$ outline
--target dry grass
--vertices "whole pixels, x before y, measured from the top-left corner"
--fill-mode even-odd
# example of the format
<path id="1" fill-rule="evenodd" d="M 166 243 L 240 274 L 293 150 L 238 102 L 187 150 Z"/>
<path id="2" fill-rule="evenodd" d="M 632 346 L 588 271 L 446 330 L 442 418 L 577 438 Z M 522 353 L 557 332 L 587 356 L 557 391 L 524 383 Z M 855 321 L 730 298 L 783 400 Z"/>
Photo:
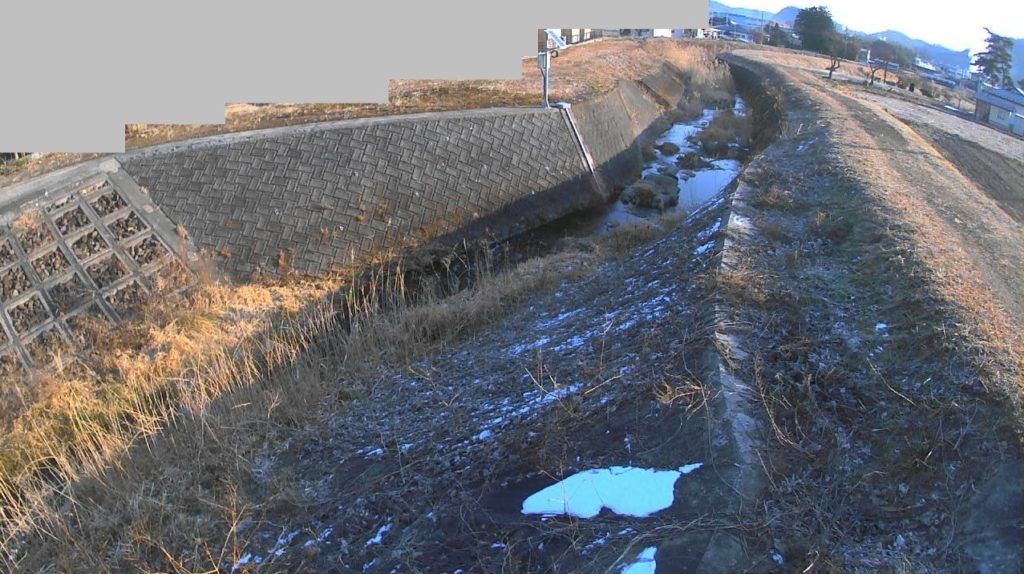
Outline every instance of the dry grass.
<path id="1" fill-rule="evenodd" d="M 390 81 L 388 102 L 380 104 L 319 103 L 315 104 L 288 103 L 257 105 L 242 103 L 229 104 L 225 111 L 226 119 L 224 125 L 189 125 L 133 124 L 126 126 L 126 146 L 130 149 L 199 136 L 305 123 L 390 115 L 499 106 L 537 106 L 540 102 L 542 81 L 533 56 L 522 60 L 522 80 L 442 80 L 398 79 Z M 638 80 L 656 71 L 665 61 L 690 72 L 689 83 L 696 88 L 712 82 L 705 77 L 715 56 L 721 51 L 730 47 L 727 43 L 711 41 L 684 41 L 666 38 L 623 38 L 600 40 L 577 45 L 562 51 L 552 66 L 551 101 L 579 102 L 611 90 L 619 79 Z"/>
<path id="2" fill-rule="evenodd" d="M 730 144 L 738 144 L 747 147 L 751 142 L 753 127 L 750 117 L 744 116 L 739 116 L 730 109 L 721 112 L 714 117 L 707 127 L 696 134 L 693 139 L 702 146 L 705 155 L 716 157 L 729 155 L 733 149 Z"/>
<path id="3" fill-rule="evenodd" d="M 986 260 L 1004 255 L 990 248 L 973 257 L 965 239 L 1007 237 L 1001 216 L 986 221 L 985 234 L 962 236 L 982 198 L 944 168 L 906 131 L 835 93 L 804 74 L 783 69 L 768 76 L 787 85 L 796 113 L 807 113 L 805 138 L 816 137 L 827 145 L 811 156 L 789 142 L 769 151 L 762 195 L 752 197 L 751 206 L 765 211 L 750 215 L 763 235 L 795 238 L 785 249 L 759 239 L 741 244 L 740 249 L 757 263 L 749 273 L 725 277 L 727 285 L 757 285 L 756 290 L 736 289 L 737 323 L 753 325 L 745 334 L 753 354 L 743 368 L 755 385 L 765 424 L 775 441 L 760 454 L 769 487 L 764 509 L 764 545 L 780 554 L 794 571 L 974 571 L 978 567 L 964 551 L 963 525 L 993 468 L 1007 460 L 1019 460 L 1019 357 L 1014 349 L 1020 333 L 998 305 L 1000 294 L 984 283 Z M 913 495 L 930 501 L 922 508 L 906 503 Z M 914 543 L 892 544 L 894 532 Z M 782 190 L 791 191 L 798 206 L 793 209 Z M 975 526 L 971 536 L 991 536 Z M 779 177 L 787 168 L 799 177 Z M 759 272 L 768 280 L 757 286 Z"/>
<path id="4" fill-rule="evenodd" d="M 16 233 L 20 233 L 32 231 L 40 229 L 43 224 L 43 215 L 41 209 L 30 209 L 24 211 L 15 219 L 11 223 L 12 230 Z"/>
<path id="5" fill-rule="evenodd" d="M 566 242 L 562 252 L 531 260 L 498 275 L 483 261 L 471 287 L 450 296 L 450 276 L 422 277 L 413 287 L 400 263 L 307 283 L 294 278 L 277 284 L 235 285 L 219 281 L 209 270 L 201 274 L 199 286 L 184 295 L 148 301 L 135 318 L 114 329 L 97 326 L 92 347 L 63 361 L 35 402 L 27 397 L 0 443 L 0 552 L 10 570 L 44 569 L 102 571 L 149 569 L 178 572 L 216 569 L 236 559 L 247 540 L 240 516 L 267 517 L 286 508 L 301 510 L 303 498 L 287 480 L 269 485 L 261 480 L 255 455 L 326 411 L 334 411 L 358 393 L 381 365 L 401 365 L 490 323 L 526 297 L 592 271 L 599 258 L 622 256 L 636 245 L 666 233 L 686 215 L 680 211 L 652 222 L 622 226 L 596 243 Z M 668 40 L 631 41 L 599 43 L 567 50 L 560 60 L 570 91 L 558 99 L 580 98 L 610 88 L 615 78 L 641 78 L 667 60 L 689 71 L 694 87 L 714 85 L 725 72 L 709 64 L 720 47 L 712 42 L 696 46 Z M 454 81 L 446 91 L 429 81 L 398 86 L 422 86 L 431 105 L 464 107 L 459 90 L 484 88 Z M 491 105 L 531 84 L 492 85 L 475 103 Z M 405 101 L 364 115 L 409 111 L 416 106 Z M 206 132 L 184 129 L 152 136 L 186 137 Z M 292 254 L 281 252 L 277 264 L 284 273 L 290 269 Z M 685 399 L 690 387 L 676 383 L 670 391 Z M 338 114 L 362 113 L 362 108 L 340 106 Z M 249 128 L 248 120 L 229 124 L 225 130 Z M 250 118 L 264 128 L 279 119 Z M 293 123 L 315 117 L 301 115 L 284 118 Z"/>
<path id="6" fill-rule="evenodd" d="M 401 266 L 388 266 L 360 276 L 365 287 L 331 291 L 336 281 L 273 286 L 204 284 L 184 300 L 151 301 L 139 319 L 107 334 L 102 343 L 55 375 L 52 395 L 28 408 L 0 441 L 0 530 L 4 555 L 18 555 L 14 568 L 40 568 L 55 558 L 88 570 L 118 570 L 130 563 L 163 564 L 172 571 L 217 567 L 227 552 L 243 543 L 230 527 L 244 506 L 251 515 L 296 498 L 287 485 L 271 485 L 270 492 L 257 493 L 250 454 L 320 413 L 346 401 L 378 366 L 403 364 L 501 316 L 523 298 L 589 272 L 597 260 L 597 248 L 590 246 L 531 260 L 502 275 L 490 274 L 484 262 L 473 287 L 441 300 L 432 294 L 439 292 L 420 281 L 423 296 L 408 292 Z M 189 548 L 192 540 L 203 540 L 203 547 Z M 120 546 L 108 547 L 111 539 L 121 539 Z M 196 513 L 205 517 L 193 524 Z"/>

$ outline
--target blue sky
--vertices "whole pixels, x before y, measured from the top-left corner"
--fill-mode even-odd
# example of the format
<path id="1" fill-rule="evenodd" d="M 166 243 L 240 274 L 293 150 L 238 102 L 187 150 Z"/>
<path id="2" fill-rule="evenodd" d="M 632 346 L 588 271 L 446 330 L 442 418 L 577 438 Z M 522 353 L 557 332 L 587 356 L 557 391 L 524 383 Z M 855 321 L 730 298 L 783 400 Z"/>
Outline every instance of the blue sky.
<path id="1" fill-rule="evenodd" d="M 827 1 L 747 0 L 719 0 L 726 5 L 767 11 L 773 14 L 789 5 L 801 8 L 822 5 L 828 7 L 835 21 L 852 29 L 870 33 L 891 29 L 900 31 L 910 36 L 956 50 L 970 49 L 976 51 L 984 50 L 985 26 L 990 27 L 995 33 L 1016 38 L 1024 38 L 1024 0 L 973 0 L 969 2 L 942 2 L 914 0 L 831 0 Z"/>

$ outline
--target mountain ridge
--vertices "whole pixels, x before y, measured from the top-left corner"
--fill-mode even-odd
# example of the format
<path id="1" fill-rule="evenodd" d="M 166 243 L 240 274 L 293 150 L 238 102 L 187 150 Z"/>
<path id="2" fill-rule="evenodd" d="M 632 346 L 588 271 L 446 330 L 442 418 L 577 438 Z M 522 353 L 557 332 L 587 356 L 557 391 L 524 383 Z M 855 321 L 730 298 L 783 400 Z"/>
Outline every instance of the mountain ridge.
<path id="1" fill-rule="evenodd" d="M 848 29 L 848 33 L 871 39 L 882 39 L 906 46 L 914 50 L 922 59 L 936 64 L 950 66 L 956 68 L 969 69 L 971 64 L 971 51 L 967 49 L 958 51 L 939 44 L 917 39 L 897 30 L 891 29 L 870 33 Z M 709 0 L 709 11 L 733 13 L 751 18 L 762 18 L 767 21 L 792 23 L 800 11 L 800 7 L 788 6 L 769 17 L 766 11 L 730 6 L 716 0 Z M 1024 77 L 1024 38 L 1011 38 L 1014 42 L 1012 71 L 1011 75 L 1018 80 Z"/>

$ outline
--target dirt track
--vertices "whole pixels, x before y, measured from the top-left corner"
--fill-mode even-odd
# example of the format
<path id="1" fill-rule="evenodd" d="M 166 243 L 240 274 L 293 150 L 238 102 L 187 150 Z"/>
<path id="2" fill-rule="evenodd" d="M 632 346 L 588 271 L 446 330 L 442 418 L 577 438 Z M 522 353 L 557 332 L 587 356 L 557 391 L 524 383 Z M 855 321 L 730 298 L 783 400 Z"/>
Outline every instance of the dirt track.
<path id="1" fill-rule="evenodd" d="M 761 232 L 738 247 L 749 258 L 747 272 L 768 295 L 753 296 L 747 288 L 737 294 L 733 305 L 741 339 L 758 352 L 737 371 L 757 381 L 774 445 L 767 463 L 772 487 L 767 498 L 771 542 L 797 570 L 814 571 L 1015 571 L 1021 566 L 1019 514 L 1024 513 L 1024 497 L 1018 477 L 1022 459 L 1019 422 L 1024 246 L 1020 223 L 950 163 L 920 135 L 876 105 L 851 97 L 849 89 L 823 80 L 819 74 L 772 63 L 771 55 L 743 53 L 738 61 L 758 71 L 770 88 L 781 91 L 787 119 L 781 137 L 746 175 L 755 189 L 746 212 Z"/>

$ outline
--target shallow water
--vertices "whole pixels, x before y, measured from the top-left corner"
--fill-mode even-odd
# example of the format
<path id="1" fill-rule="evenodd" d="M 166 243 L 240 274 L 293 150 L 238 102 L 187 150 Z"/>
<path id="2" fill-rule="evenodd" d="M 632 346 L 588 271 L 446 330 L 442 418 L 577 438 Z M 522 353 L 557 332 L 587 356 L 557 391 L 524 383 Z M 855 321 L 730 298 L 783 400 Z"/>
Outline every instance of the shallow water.
<path id="1" fill-rule="evenodd" d="M 680 148 L 677 154 L 665 154 L 655 148 L 655 157 L 645 165 L 641 177 L 660 173 L 664 170 L 676 167 L 678 158 L 688 153 L 696 153 L 710 163 L 711 167 L 694 171 L 682 170 L 678 172 L 679 203 L 666 212 L 692 212 L 717 195 L 732 183 L 739 173 L 743 163 L 734 159 L 714 159 L 702 154 L 700 146 L 689 141 L 689 137 L 701 131 L 718 114 L 719 110 L 706 109 L 699 118 L 676 123 L 657 138 L 653 144 L 673 143 Z M 620 200 L 609 205 L 595 229 L 595 233 L 607 233 L 616 226 L 638 219 L 643 219 L 660 215 L 657 210 L 628 205 Z M 738 115 L 746 115 L 746 108 L 742 98 L 738 97 L 732 111 Z"/>

